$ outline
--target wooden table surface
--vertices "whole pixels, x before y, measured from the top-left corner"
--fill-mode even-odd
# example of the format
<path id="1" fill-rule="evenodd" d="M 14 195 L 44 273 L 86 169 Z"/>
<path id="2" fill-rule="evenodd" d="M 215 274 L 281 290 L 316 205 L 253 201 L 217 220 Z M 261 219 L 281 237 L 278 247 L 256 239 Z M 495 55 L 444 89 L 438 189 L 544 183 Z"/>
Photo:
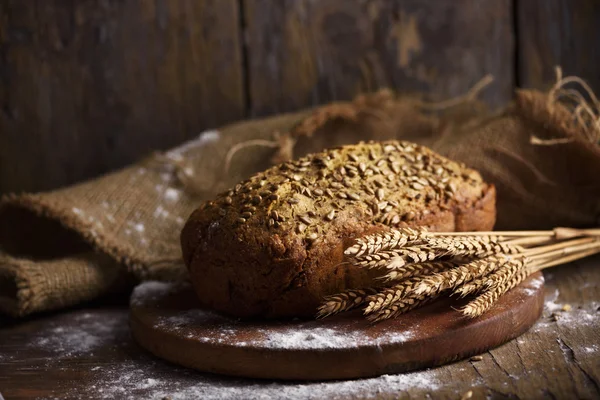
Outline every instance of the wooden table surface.
<path id="1" fill-rule="evenodd" d="M 362 380 L 318 383 L 254 381 L 203 374 L 171 365 L 147 354 L 132 341 L 128 328 L 127 308 L 123 306 L 97 306 L 31 318 L 25 321 L 0 320 L 0 392 L 5 399 L 66 398 L 172 399 L 201 398 L 205 399 L 336 398 L 424 398 L 459 399 L 472 390 L 472 398 L 571 399 L 575 398 L 592 399 L 600 398 L 600 256 L 546 271 L 546 301 L 544 315 L 528 333 L 498 348 L 482 354 L 482 361 L 461 361 L 432 370 Z M 570 311 L 559 311 L 566 303 L 572 307 Z"/>

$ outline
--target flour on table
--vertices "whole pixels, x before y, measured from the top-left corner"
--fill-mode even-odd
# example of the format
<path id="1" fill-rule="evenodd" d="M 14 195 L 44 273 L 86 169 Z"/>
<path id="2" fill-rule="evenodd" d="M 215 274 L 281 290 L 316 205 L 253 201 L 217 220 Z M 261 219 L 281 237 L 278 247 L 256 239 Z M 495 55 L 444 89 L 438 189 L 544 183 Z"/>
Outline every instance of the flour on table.
<path id="1" fill-rule="evenodd" d="M 86 361 L 82 366 L 92 371 L 87 382 L 79 388 L 64 380 L 60 391 L 50 397 L 93 399 L 150 399 L 161 400 L 166 397 L 173 400 L 190 399 L 258 399 L 307 400 L 318 399 L 435 398 L 436 391 L 443 390 L 445 394 L 455 393 L 451 398 L 461 398 L 466 387 L 475 391 L 487 390 L 485 380 L 497 371 L 479 367 L 466 361 L 458 362 L 468 370 L 479 369 L 458 381 L 444 367 L 402 374 L 355 380 L 323 382 L 288 382 L 232 378 L 202 373 L 170 364 L 140 351 L 138 346 L 133 343 L 127 325 L 127 315 L 125 311 L 111 312 L 80 312 L 76 316 L 76 327 L 56 321 L 42 330 L 31 345 L 45 353 L 37 356 L 42 362 L 32 372 L 46 373 L 49 362 L 62 368 L 74 368 L 71 359 L 76 358 Z M 592 302 L 579 305 L 572 302 L 573 310 L 559 313 L 557 321 L 551 321 L 547 316 L 540 319 L 531 331 L 518 338 L 516 342 L 520 345 L 546 337 L 550 339 L 543 342 L 549 347 L 529 346 L 532 351 L 523 357 L 543 358 L 546 352 L 561 352 L 560 333 L 572 329 L 591 333 L 597 332 L 600 302 Z M 204 318 L 220 318 L 224 326 L 219 332 L 224 335 L 239 328 L 235 320 L 196 309 L 175 317 L 166 318 L 161 322 L 173 328 L 185 329 L 189 324 L 202 322 Z M 313 329 L 319 325 L 304 323 L 306 336 L 286 336 L 285 328 L 277 332 L 270 339 L 281 340 L 282 345 L 293 346 L 297 343 L 316 342 L 332 334 L 326 330 Z M 176 289 L 172 283 L 148 282 L 136 287 L 131 304 L 150 298 L 159 298 Z M 597 361 L 600 344 L 591 342 L 573 348 L 573 356 L 584 364 Z M 555 366 L 541 363 L 538 369 L 523 369 L 520 385 L 542 373 L 549 376 L 556 372 Z M 107 349 L 120 355 L 119 362 L 107 363 L 106 357 L 100 357 Z M 545 301 L 558 305 L 559 291 L 551 291 Z M 517 377 L 512 374 L 505 384 L 499 384 L 492 388 L 499 393 Z M 409 337 L 410 331 L 397 333 L 400 341 Z M 16 361 L 3 359 L 0 354 L 0 362 L 10 365 Z"/>
<path id="2" fill-rule="evenodd" d="M 594 353 L 594 354 L 598 352 L 598 345 L 590 345 L 592 346 L 585 347 L 583 348 L 583 352 L 588 353 Z"/>
<path id="3" fill-rule="evenodd" d="M 161 400 L 166 397 L 172 400 L 195 399 L 217 400 L 240 399 L 279 399 L 286 400 L 339 399 L 354 398 L 358 395 L 365 399 L 374 399 L 386 394 L 395 396 L 404 391 L 414 389 L 432 392 L 443 386 L 448 387 L 459 383 L 443 383 L 440 371 L 436 369 L 396 375 L 385 375 L 375 378 L 344 381 L 321 382 L 309 383 L 256 381 L 207 375 L 173 366 L 173 378 L 164 378 L 164 374 L 156 373 L 161 364 L 147 360 L 143 367 L 133 362 L 122 363 L 96 372 L 95 384 L 83 394 L 95 398 L 99 395 L 104 398 L 135 399 L 142 398 Z M 76 396 L 80 393 L 69 393 L 69 395 Z M 474 379 L 473 384 L 478 383 Z"/>
<path id="4" fill-rule="evenodd" d="M 545 300 L 544 309 L 547 312 L 551 313 L 562 309 L 563 305 L 564 304 L 559 304 L 556 302 L 560 294 L 558 289 L 555 289 L 553 292 L 546 296 Z"/>
<path id="5" fill-rule="evenodd" d="M 71 325 L 63 326 L 58 323 L 50 328 L 49 330 L 40 332 L 36 338 L 31 344 L 31 346 L 41 350 L 52 352 L 58 357 L 70 357 L 92 353 L 99 348 L 106 345 L 106 337 L 110 337 L 117 324 L 123 322 L 115 319 L 99 319 L 91 313 L 85 313 L 77 316 L 75 320 L 76 326 Z"/>

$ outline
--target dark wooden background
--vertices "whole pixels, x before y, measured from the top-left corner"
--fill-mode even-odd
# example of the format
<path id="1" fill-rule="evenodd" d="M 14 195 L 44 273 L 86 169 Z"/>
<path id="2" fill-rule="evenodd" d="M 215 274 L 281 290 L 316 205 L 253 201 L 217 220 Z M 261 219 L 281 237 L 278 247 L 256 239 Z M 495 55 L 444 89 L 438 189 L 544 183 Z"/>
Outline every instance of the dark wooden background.
<path id="1" fill-rule="evenodd" d="M 554 65 L 563 65 L 566 74 L 581 75 L 599 90 L 600 76 L 595 68 L 600 60 L 600 2 L 593 0 L 433 0 L 129 0 L 0 0 L 0 192 L 45 190 L 86 179 L 133 162 L 156 149 L 166 149 L 211 128 L 239 119 L 259 117 L 341 99 L 349 99 L 358 93 L 386 86 L 405 92 L 420 91 L 446 98 L 460 94 L 489 72 L 497 79 L 482 97 L 493 106 L 500 106 L 510 100 L 514 86 L 542 87 L 552 80 Z"/>

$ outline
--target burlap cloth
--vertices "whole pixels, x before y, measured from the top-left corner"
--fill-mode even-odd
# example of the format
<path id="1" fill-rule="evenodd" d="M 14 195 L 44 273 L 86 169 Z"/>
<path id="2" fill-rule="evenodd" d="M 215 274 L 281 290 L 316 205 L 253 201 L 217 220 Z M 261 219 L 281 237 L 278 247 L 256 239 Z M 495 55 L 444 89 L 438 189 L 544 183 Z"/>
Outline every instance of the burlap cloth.
<path id="1" fill-rule="evenodd" d="M 340 144 L 368 140 L 396 138 L 422 143 L 451 158 L 462 161 L 478 170 L 498 187 L 498 229 L 539 229 L 557 226 L 592 226 L 600 224 L 600 155 L 597 117 L 591 106 L 582 112 L 583 99 L 568 103 L 558 101 L 565 92 L 558 83 L 550 93 L 518 91 L 514 102 L 501 112 L 491 114 L 470 96 L 449 103 L 427 104 L 414 97 L 399 97 L 387 90 L 360 96 L 351 102 L 333 104 L 301 112 L 239 123 L 203 133 L 194 140 L 163 154 L 156 154 L 128 168 L 84 183 L 51 192 L 7 196 L 0 205 L 0 311 L 16 317 L 36 312 L 63 308 L 132 287 L 134 282 L 144 279 L 178 279 L 186 276 L 181 259 L 179 233 L 189 214 L 205 199 L 275 162 Z"/>

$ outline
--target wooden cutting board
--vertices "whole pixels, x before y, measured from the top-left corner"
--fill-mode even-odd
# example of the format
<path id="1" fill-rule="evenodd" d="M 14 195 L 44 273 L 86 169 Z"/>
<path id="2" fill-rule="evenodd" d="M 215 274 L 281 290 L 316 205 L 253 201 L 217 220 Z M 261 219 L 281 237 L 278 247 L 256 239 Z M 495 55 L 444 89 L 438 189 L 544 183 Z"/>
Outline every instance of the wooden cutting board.
<path id="1" fill-rule="evenodd" d="M 244 321 L 222 316 L 198 307 L 195 295 L 190 286 L 153 282 L 147 282 L 137 287 L 131 299 L 130 325 L 134 337 L 140 345 L 154 354 L 171 362 L 202 371 L 243 377 L 296 380 L 323 380 L 368 377 L 439 365 L 474 355 L 507 342 L 528 330 L 540 316 L 543 308 L 543 276 L 539 272 L 508 293 L 485 316 L 470 320 L 456 311 L 466 300 L 445 299 L 408 313 L 398 318 L 373 325 L 364 320 L 360 311 L 340 315 L 322 320 L 260 321 Z"/>

